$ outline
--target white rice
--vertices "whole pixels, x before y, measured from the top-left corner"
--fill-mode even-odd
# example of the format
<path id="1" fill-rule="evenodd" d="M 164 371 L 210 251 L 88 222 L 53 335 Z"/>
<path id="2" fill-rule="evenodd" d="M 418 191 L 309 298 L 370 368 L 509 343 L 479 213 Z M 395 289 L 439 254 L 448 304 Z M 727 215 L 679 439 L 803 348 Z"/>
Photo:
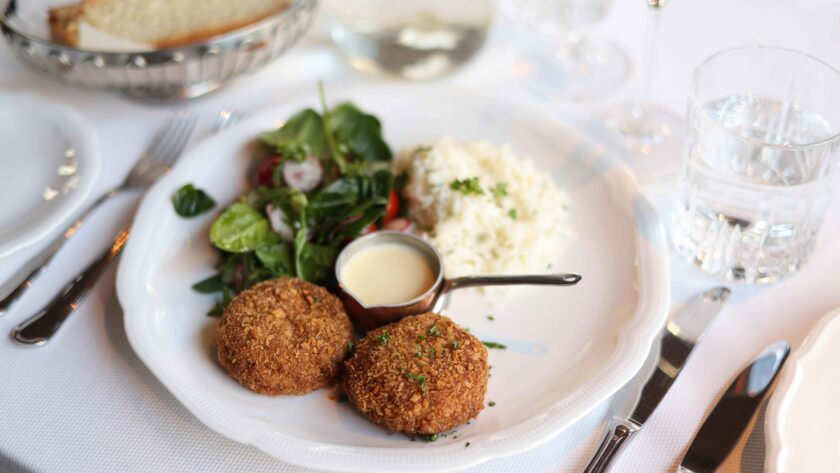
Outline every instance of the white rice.
<path id="1" fill-rule="evenodd" d="M 429 147 L 402 153 L 395 161 L 395 173 L 407 172 L 409 177 L 403 193 L 409 203 L 410 216 L 443 256 L 446 276 L 547 273 L 562 249 L 567 230 L 568 199 L 558 188 L 547 173 L 536 170 L 530 160 L 517 157 L 508 144 L 499 149 L 483 141 L 461 144 L 443 137 Z M 452 181 L 477 177 L 483 194 L 467 195 L 451 188 Z M 500 183 L 506 184 L 507 196 L 497 196 L 490 191 Z M 510 216 L 511 209 L 515 209 L 516 219 Z"/>

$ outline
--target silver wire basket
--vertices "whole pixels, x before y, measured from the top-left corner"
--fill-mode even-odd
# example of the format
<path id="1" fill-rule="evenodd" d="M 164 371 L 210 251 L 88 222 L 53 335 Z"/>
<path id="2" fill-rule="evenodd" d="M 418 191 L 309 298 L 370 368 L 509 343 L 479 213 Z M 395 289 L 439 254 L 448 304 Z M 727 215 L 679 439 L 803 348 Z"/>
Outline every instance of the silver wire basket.
<path id="1" fill-rule="evenodd" d="M 46 37 L 27 30 L 27 23 L 19 18 L 16 0 L 9 0 L 0 14 L 0 28 L 4 37 L 19 59 L 36 70 L 65 83 L 93 89 L 114 91 L 143 101 L 176 101 L 201 96 L 230 82 L 237 77 L 260 69 L 276 59 L 300 39 L 313 22 L 318 0 L 293 0 L 287 9 L 253 24 L 199 43 L 145 52 L 111 52 L 80 49 L 53 42 Z"/>

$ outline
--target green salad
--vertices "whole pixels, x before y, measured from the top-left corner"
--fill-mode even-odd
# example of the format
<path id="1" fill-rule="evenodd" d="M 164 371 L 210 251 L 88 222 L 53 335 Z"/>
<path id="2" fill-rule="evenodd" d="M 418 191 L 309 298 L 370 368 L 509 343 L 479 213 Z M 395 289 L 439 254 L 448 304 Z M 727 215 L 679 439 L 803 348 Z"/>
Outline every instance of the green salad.
<path id="1" fill-rule="evenodd" d="M 380 121 L 348 101 L 328 110 L 321 90 L 321 112 L 306 108 L 293 116 L 280 128 L 260 135 L 261 146 L 250 176 L 252 188 L 224 210 L 213 222 L 209 233 L 210 242 L 221 253 L 216 274 L 195 284 L 192 288 L 201 293 L 220 293 L 220 299 L 208 315 L 219 316 L 234 295 L 261 281 L 281 276 L 294 276 L 310 282 L 328 282 L 331 278 L 336 256 L 341 247 L 356 237 L 379 229 L 406 230 L 410 224 L 401 213 L 400 190 L 403 180 L 391 173 L 392 152 L 383 139 Z M 179 215 L 190 216 L 206 210 L 211 199 L 188 183 L 172 197 Z"/>

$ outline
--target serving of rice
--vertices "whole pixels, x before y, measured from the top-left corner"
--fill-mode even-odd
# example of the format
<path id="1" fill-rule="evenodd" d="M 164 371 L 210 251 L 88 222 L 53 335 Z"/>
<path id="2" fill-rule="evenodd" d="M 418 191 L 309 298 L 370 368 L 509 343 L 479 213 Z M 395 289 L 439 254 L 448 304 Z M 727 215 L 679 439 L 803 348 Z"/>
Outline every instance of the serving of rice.
<path id="1" fill-rule="evenodd" d="M 409 215 L 443 256 L 446 277 L 474 275 L 546 273 L 563 248 L 563 242 L 568 234 L 567 219 L 568 209 L 566 195 L 560 191 L 547 173 L 539 172 L 528 159 L 517 157 L 509 145 L 498 148 L 486 142 L 459 143 L 445 137 L 428 146 L 404 153 L 395 160 L 395 172 L 408 174 L 403 193 L 409 203 Z"/>

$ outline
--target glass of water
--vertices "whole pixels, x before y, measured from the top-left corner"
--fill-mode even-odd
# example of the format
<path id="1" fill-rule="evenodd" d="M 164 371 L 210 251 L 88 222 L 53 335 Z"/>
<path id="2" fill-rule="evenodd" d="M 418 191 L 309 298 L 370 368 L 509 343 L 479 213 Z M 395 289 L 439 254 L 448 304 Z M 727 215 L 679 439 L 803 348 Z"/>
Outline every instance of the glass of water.
<path id="1" fill-rule="evenodd" d="M 493 0 L 343 0 L 335 3 L 336 17 L 331 32 L 332 39 L 353 67 L 368 72 L 413 80 L 433 79 L 453 71 L 473 57 L 483 44 L 491 21 L 494 8 Z"/>
<path id="2" fill-rule="evenodd" d="M 811 253 L 840 171 L 840 72 L 820 60 L 792 50 L 767 47 L 750 47 L 728 50 L 714 55 L 698 67 L 693 76 L 688 109 L 688 153 L 679 186 L 679 200 L 672 216 L 672 238 L 678 252 L 704 270 L 730 280 L 751 283 L 772 283 L 797 271 Z"/>

